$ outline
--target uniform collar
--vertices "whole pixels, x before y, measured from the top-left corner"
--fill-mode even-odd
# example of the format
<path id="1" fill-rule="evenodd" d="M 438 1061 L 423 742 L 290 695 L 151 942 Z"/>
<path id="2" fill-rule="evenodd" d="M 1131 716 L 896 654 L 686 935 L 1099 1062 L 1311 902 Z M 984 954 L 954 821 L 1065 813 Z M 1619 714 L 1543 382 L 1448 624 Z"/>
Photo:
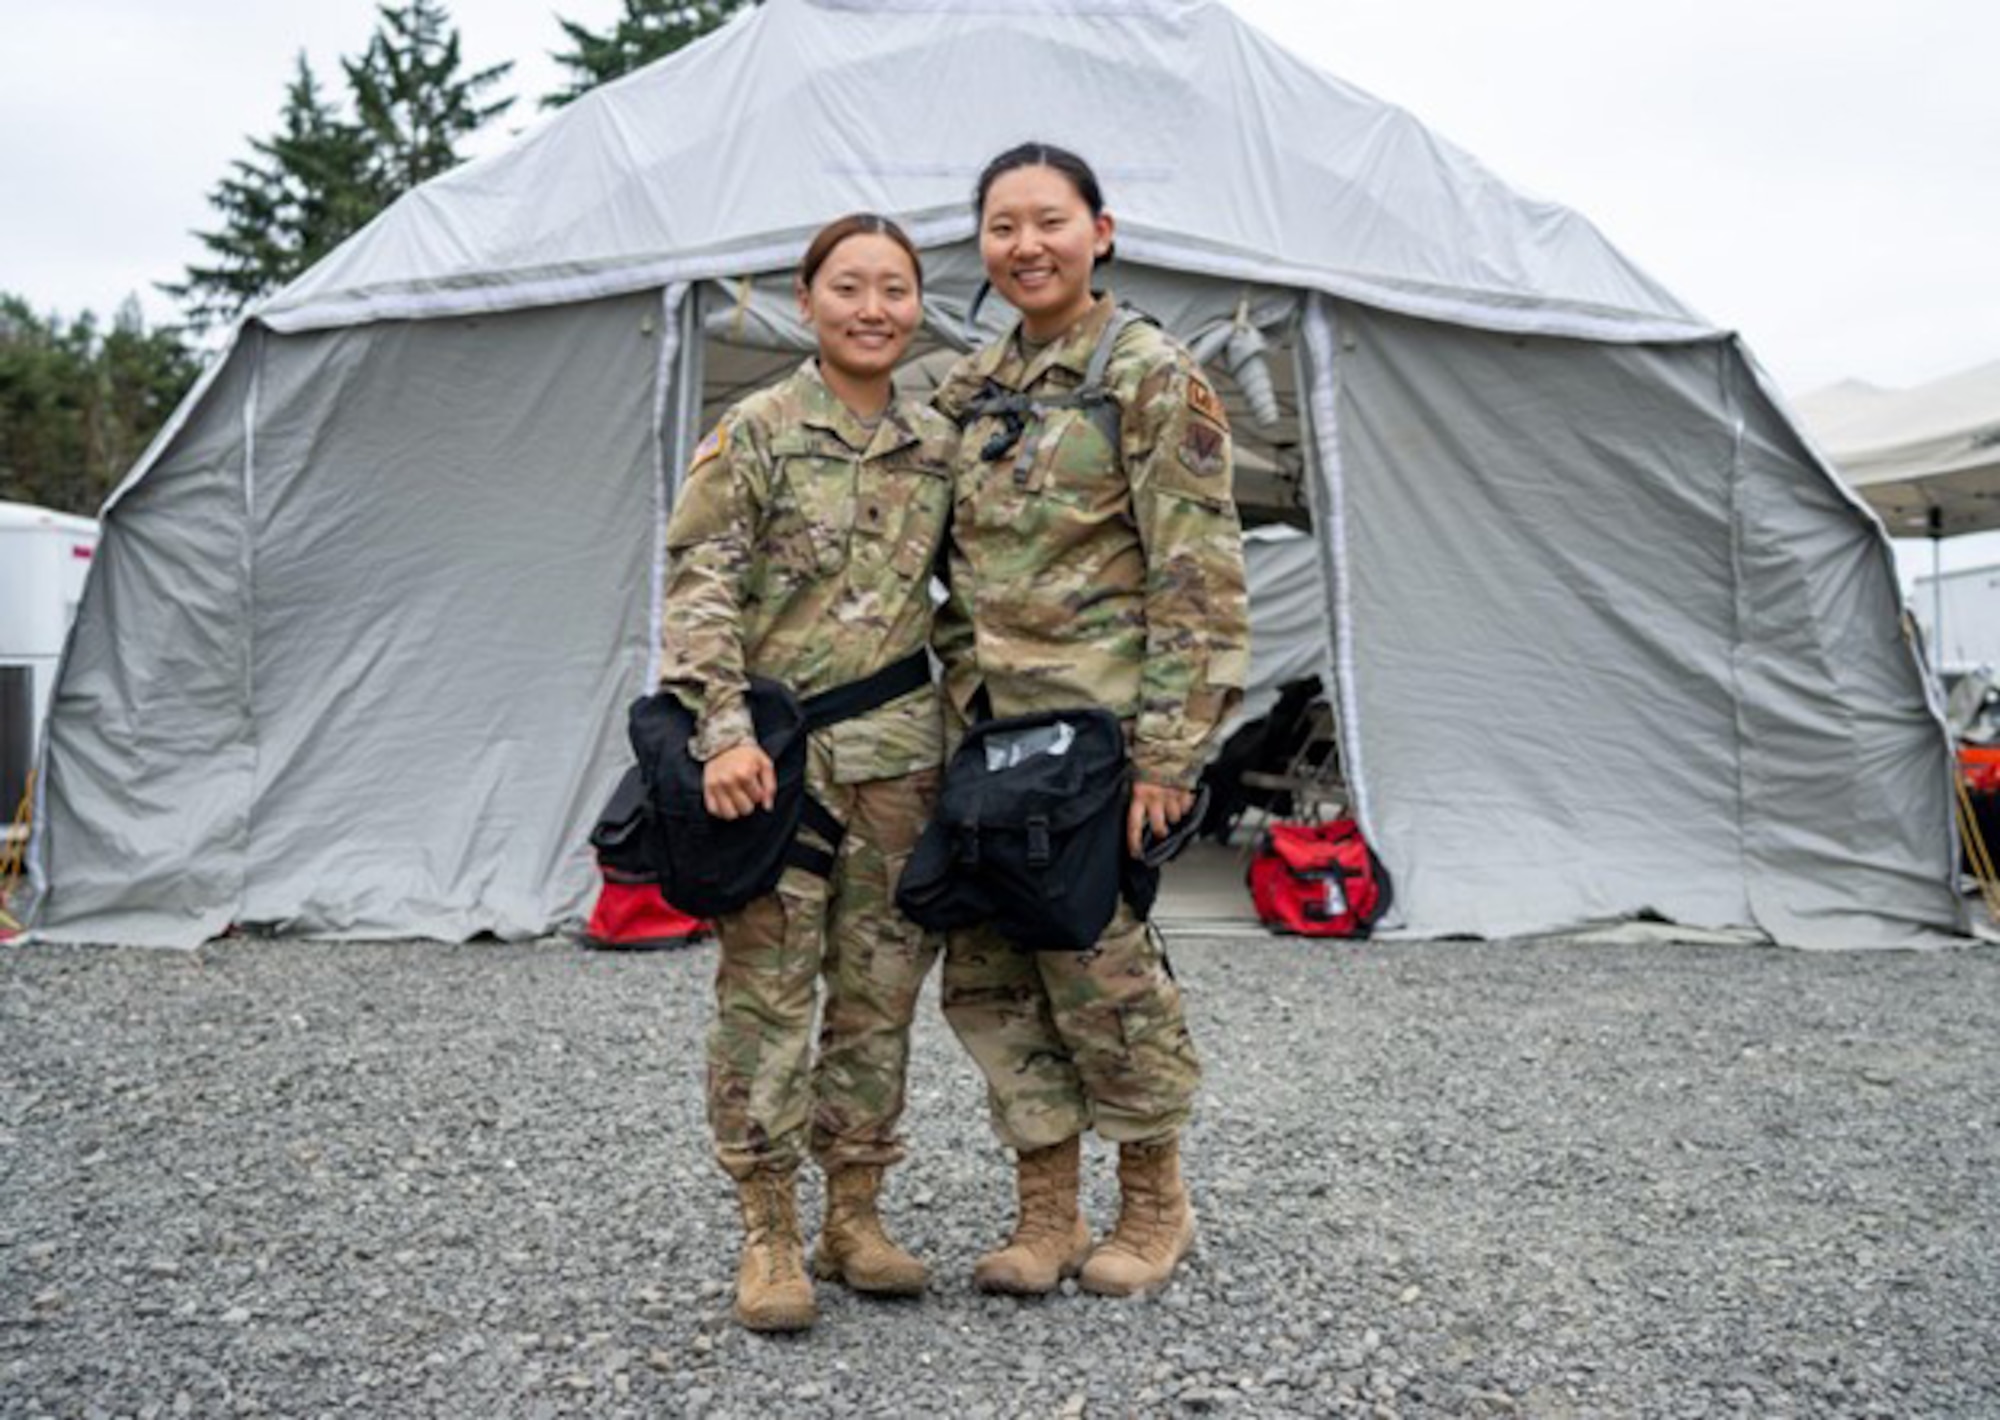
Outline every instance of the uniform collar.
<path id="1" fill-rule="evenodd" d="M 908 402 L 898 396 L 893 396 L 874 432 L 874 439 L 865 452 L 867 457 L 878 458 L 903 448 L 923 442 L 912 418 Z"/>
<path id="2" fill-rule="evenodd" d="M 1026 359 L 1021 384 L 1025 388 L 1053 368 L 1064 368 L 1081 378 L 1087 375 L 1091 357 L 1100 338 L 1113 316 L 1116 306 L 1115 295 L 1108 291 L 1097 295 L 1091 306 L 1075 323 L 1046 346 Z M 1026 353 L 1022 341 L 1022 325 L 1018 322 L 1005 343 L 1005 348 L 1018 357 Z"/>
<path id="3" fill-rule="evenodd" d="M 793 377 L 800 395 L 801 423 L 832 434 L 862 457 L 879 457 L 920 440 L 901 399 L 892 395 L 882 418 L 871 431 L 828 387 L 818 366 L 816 357 L 808 356 Z"/>

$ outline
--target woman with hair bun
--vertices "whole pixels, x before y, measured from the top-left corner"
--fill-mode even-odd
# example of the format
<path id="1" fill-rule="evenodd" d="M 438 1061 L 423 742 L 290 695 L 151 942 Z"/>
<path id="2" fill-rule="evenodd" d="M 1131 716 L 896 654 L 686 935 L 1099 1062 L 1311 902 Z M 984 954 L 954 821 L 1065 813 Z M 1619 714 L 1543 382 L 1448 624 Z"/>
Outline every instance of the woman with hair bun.
<path id="1" fill-rule="evenodd" d="M 1218 727 L 1241 698 L 1249 652 L 1241 535 L 1232 499 L 1229 425 L 1221 402 L 1184 346 L 1093 287 L 1096 270 L 1112 258 L 1114 223 L 1092 168 L 1073 152 L 1034 142 L 997 155 L 980 175 L 975 200 L 981 256 L 992 287 L 1021 314 L 1008 334 L 958 363 L 934 403 L 960 427 L 947 606 L 936 633 L 950 712 L 961 721 L 1099 707 L 1125 725 L 1132 779 L 1124 846 L 1133 855 L 1189 813 L 1202 759 Z M 996 1292 L 1047 1293 L 1072 1274 L 1088 1292 L 1134 1296 L 1165 1286 L 1194 1239 L 1194 1219 L 1181 1174 L 1178 1142 L 1200 1075 L 1179 992 L 1157 934 L 1122 900 L 1104 935 L 1088 951 L 1021 951 L 987 927 L 951 933 L 942 974 L 943 1013 L 985 1074 L 995 1132 L 1017 1155 L 1018 1222 L 1007 1244 L 977 1261 L 975 1285 Z M 1090 1127 L 1118 1145 L 1121 1204 L 1115 1228 L 1095 1247 L 1079 1207 L 1080 1135 Z"/>
<path id="2" fill-rule="evenodd" d="M 869 1294 L 918 1295 L 927 1285 L 925 1265 L 887 1238 L 876 1206 L 884 1170 L 898 1161 L 911 1019 L 937 943 L 894 910 L 893 886 L 935 802 L 943 744 L 939 701 L 924 658 L 932 617 L 928 578 L 948 520 L 955 429 L 928 407 L 896 396 L 891 375 L 921 321 L 921 260 L 897 224 L 869 213 L 835 220 L 811 241 L 795 280 L 800 315 L 816 334 L 817 352 L 784 380 L 735 404 L 697 449 L 667 530 L 672 575 L 664 596 L 662 686 L 695 714 L 706 812 L 727 821 L 774 808 L 774 763 L 757 743 L 745 699 L 749 674 L 777 680 L 801 697 L 865 685 L 868 708 L 809 734 L 805 785 L 839 830 L 786 869 L 774 891 L 717 920 L 716 1013 L 708 1045 L 707 1107 L 717 1159 L 738 1185 L 745 1238 L 736 1284 L 735 1316 L 754 1331 L 803 1330 L 817 1315 L 797 1214 L 793 1176 L 808 1151 L 827 1172 L 827 1212 L 811 1271 Z M 812 1036 L 817 980 L 828 992 L 816 1053 Z"/>

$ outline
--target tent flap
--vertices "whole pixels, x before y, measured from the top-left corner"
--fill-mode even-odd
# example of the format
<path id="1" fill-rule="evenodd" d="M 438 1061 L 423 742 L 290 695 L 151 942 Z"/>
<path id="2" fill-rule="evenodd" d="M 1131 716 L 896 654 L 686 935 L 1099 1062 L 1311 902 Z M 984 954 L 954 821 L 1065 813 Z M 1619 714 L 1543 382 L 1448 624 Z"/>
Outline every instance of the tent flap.
<path id="1" fill-rule="evenodd" d="M 251 534 L 245 517 L 255 393 L 262 341 L 237 340 L 199 408 L 161 448 L 149 475 L 111 508 L 69 640 L 51 713 L 34 851 L 39 886 L 33 924 L 42 937 L 57 940 L 194 945 L 233 921 L 245 870 L 256 735 L 246 704 L 251 643 L 250 580 Z"/>

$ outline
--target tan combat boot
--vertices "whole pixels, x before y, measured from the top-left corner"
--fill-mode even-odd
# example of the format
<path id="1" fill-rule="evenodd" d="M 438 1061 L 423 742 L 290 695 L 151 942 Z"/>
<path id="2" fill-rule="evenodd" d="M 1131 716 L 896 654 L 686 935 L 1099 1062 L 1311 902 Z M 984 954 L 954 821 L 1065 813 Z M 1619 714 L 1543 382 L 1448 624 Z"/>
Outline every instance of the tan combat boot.
<path id="1" fill-rule="evenodd" d="M 760 1333 L 809 1329 L 817 1318 L 811 1282 L 806 1274 L 791 1173 L 759 1171 L 738 1184 L 745 1239 L 738 1270 L 734 1314 L 742 1326 Z"/>
<path id="2" fill-rule="evenodd" d="M 1027 1295 L 1045 1294 L 1055 1289 L 1063 1277 L 1075 1275 L 1090 1251 L 1090 1233 L 1078 1206 L 1080 1139 L 1074 1137 L 1060 1144 L 1017 1155 L 1018 1218 L 1012 1235 L 1005 1246 L 980 1258 L 974 1267 L 974 1286 L 983 1291 Z"/>
<path id="3" fill-rule="evenodd" d="M 1121 1144 L 1118 1170 L 1121 1190 L 1120 1214 L 1112 1234 L 1092 1251 L 1082 1270 L 1078 1285 L 1089 1292 L 1111 1296 L 1143 1296 L 1164 1287 L 1194 1242 L 1194 1217 L 1180 1173 L 1178 1139 L 1152 1144 Z"/>
<path id="4" fill-rule="evenodd" d="M 859 1292 L 893 1296 L 919 1296 L 924 1290 L 929 1276 L 923 1263 L 886 1236 L 876 1205 L 884 1169 L 875 1165 L 845 1165 L 827 1171 L 826 1219 L 812 1258 L 812 1270 L 819 1279 L 839 1281 Z"/>

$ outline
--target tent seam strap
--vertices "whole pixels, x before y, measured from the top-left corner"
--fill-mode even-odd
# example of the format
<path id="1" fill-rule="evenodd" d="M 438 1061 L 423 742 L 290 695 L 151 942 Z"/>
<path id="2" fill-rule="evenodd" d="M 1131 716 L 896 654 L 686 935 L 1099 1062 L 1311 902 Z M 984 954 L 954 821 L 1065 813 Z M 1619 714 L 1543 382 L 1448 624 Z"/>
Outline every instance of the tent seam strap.
<path id="1" fill-rule="evenodd" d="M 1321 547 L 1333 549 L 1332 572 L 1335 619 L 1336 684 L 1334 691 L 1341 703 L 1342 748 L 1356 817 L 1366 836 L 1375 837 L 1363 756 L 1358 693 L 1356 689 L 1352 593 L 1349 571 L 1346 490 L 1337 434 L 1338 358 L 1331 299 L 1315 292 L 1306 309 L 1306 342 L 1315 367 L 1309 399 L 1313 440 L 1328 501 L 1329 525 Z"/>

